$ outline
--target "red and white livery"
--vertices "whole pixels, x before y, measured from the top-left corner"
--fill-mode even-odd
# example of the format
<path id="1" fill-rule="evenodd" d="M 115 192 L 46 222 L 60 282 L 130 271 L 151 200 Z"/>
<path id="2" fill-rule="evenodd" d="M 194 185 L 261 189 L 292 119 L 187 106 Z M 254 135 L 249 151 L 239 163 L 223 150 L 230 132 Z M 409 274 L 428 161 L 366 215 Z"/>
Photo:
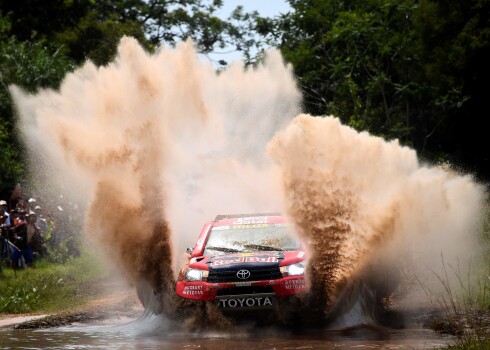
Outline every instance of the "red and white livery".
<path id="1" fill-rule="evenodd" d="M 218 215 L 215 220 L 205 224 L 193 249 L 188 248 L 189 260 L 180 271 L 176 285 L 176 293 L 183 298 L 213 302 L 217 303 L 220 308 L 227 310 L 245 310 L 273 308 L 278 299 L 306 292 L 308 288 L 305 277 L 306 251 L 300 239 L 296 237 L 285 217 L 278 214 L 259 214 L 243 215 Z"/>

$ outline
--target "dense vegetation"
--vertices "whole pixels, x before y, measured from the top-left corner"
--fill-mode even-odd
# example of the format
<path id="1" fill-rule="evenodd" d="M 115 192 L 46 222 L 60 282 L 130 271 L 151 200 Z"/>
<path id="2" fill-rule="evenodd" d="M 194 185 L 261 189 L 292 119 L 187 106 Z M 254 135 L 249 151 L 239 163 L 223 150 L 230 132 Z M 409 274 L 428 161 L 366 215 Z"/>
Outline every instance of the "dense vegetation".
<path id="1" fill-rule="evenodd" d="M 57 87 L 65 74 L 89 58 L 99 65 L 107 64 L 113 56 L 120 36 L 133 35 L 150 51 L 159 45 L 172 45 L 189 37 L 193 38 L 200 52 L 207 53 L 230 47 L 243 52 L 246 64 L 253 64 L 267 45 L 279 47 L 287 61 L 292 63 L 304 96 L 304 111 L 316 115 L 333 114 L 349 125 L 389 139 L 397 138 L 402 143 L 416 149 L 422 158 L 432 161 L 448 161 L 486 181 L 490 179 L 488 145 L 485 124 L 488 114 L 485 102 L 490 99 L 490 91 L 485 84 L 490 78 L 490 0 L 289 0 L 292 10 L 275 18 L 260 18 L 257 13 L 246 14 L 239 8 L 225 21 L 214 14 L 222 5 L 222 0 L 88 0 L 18 1 L 0 0 L 0 157 L 0 195 L 5 198 L 16 182 L 23 182 L 22 145 L 16 137 L 14 113 L 7 85 L 16 84 L 30 91 L 43 87 Z"/>
<path id="2" fill-rule="evenodd" d="M 366 0 L 362 1 L 308 0 L 290 0 L 293 12 L 271 24 L 275 29 L 274 36 L 286 59 L 293 64 L 305 97 L 305 109 L 315 115 L 333 114 L 358 130 L 366 130 L 389 139 L 396 139 L 416 149 L 423 158 L 435 161 L 449 161 L 477 174 L 482 178 L 489 179 L 488 144 L 484 124 L 488 116 L 484 103 L 490 96 L 486 85 L 490 77 L 490 0 Z"/>

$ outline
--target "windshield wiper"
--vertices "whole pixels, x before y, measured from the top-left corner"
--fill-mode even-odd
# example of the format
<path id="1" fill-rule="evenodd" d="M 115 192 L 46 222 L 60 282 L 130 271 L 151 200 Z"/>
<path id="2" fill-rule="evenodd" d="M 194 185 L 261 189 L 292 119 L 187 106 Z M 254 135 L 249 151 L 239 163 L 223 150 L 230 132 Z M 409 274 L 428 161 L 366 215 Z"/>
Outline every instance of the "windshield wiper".
<path id="1" fill-rule="evenodd" d="M 241 250 L 233 249 L 235 248 L 219 247 L 207 246 L 206 249 L 211 250 L 219 251 L 229 253 L 234 253 L 241 252 Z"/>
<path id="2" fill-rule="evenodd" d="M 244 245 L 244 247 L 253 249 L 261 251 L 284 251 L 284 249 L 279 248 L 271 246 L 266 245 L 250 244 L 246 244 L 248 245 Z"/>

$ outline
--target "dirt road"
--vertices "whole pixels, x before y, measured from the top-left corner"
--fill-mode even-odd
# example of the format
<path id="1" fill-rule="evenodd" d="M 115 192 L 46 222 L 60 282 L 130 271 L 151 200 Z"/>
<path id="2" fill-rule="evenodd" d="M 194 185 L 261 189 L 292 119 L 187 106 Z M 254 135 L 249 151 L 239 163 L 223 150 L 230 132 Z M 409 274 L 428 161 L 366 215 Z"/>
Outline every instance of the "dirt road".
<path id="1" fill-rule="evenodd" d="M 0 314 L 0 327 L 9 326 L 18 329 L 26 329 L 56 327 L 76 323 L 92 323 L 110 318 L 125 317 L 137 317 L 142 314 L 143 310 L 134 290 L 127 289 L 125 290 L 116 292 L 98 297 L 81 307 L 47 315 L 45 314 L 26 314 L 22 315 L 16 314 Z"/>

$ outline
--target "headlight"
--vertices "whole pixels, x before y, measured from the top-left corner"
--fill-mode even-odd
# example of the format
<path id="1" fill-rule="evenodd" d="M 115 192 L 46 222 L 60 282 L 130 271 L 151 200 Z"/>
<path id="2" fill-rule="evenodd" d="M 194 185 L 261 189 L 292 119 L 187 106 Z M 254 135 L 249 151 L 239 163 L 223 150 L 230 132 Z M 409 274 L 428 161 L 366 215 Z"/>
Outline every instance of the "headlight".
<path id="1" fill-rule="evenodd" d="M 203 272 L 202 270 L 194 269 L 189 269 L 186 273 L 186 280 L 191 281 L 201 281 L 203 276 Z"/>
<path id="2" fill-rule="evenodd" d="M 304 263 L 302 262 L 294 264 L 285 266 L 284 266 L 280 268 L 281 272 L 286 274 L 290 276 L 294 276 L 303 275 L 305 270 Z"/>

